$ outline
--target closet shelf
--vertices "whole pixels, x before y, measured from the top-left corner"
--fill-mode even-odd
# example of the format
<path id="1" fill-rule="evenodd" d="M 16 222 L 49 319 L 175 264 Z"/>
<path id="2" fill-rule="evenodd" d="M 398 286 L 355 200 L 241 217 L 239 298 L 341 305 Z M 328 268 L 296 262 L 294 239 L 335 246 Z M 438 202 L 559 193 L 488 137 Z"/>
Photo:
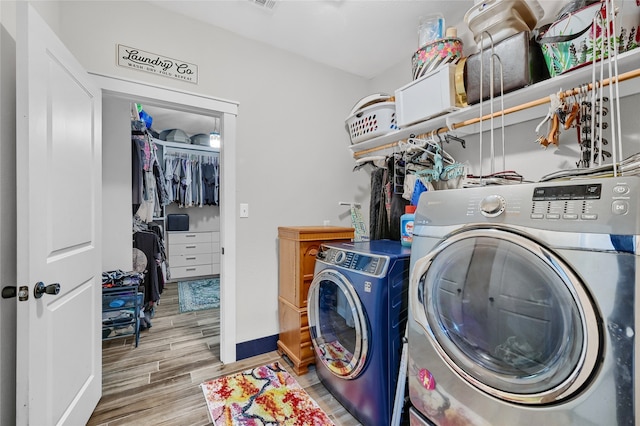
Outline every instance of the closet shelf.
<path id="1" fill-rule="evenodd" d="M 548 113 L 549 94 L 563 92 L 566 96 L 577 88 L 590 84 L 593 67 L 589 65 L 537 83 L 495 98 L 493 102 L 487 101 L 482 102 L 482 131 L 490 130 L 491 126 L 490 116 L 493 108 L 493 127 L 501 127 L 503 118 L 505 126 L 516 124 L 543 117 Z M 348 146 L 355 159 L 371 154 L 382 155 L 393 150 L 399 142 L 413 135 L 418 135 L 440 130 L 450 130 L 458 136 L 480 133 L 480 103 L 412 125 L 360 143 Z M 617 55 L 620 98 L 640 93 L 640 85 L 633 83 L 633 78 L 640 76 L 640 48 Z M 605 60 L 604 72 L 607 76 L 609 61 Z M 600 71 L 599 61 L 596 65 L 598 75 Z M 505 115 L 500 114 L 504 108 Z M 611 63 L 612 73 L 615 72 Z"/>
<path id="2" fill-rule="evenodd" d="M 207 153 L 219 153 L 220 149 L 206 146 L 202 145 L 196 145 L 184 143 L 176 142 L 170 142 L 154 138 L 151 138 L 152 142 L 153 142 L 167 148 L 171 148 L 172 151 L 183 151 L 186 153 L 198 153 L 202 152 Z"/>

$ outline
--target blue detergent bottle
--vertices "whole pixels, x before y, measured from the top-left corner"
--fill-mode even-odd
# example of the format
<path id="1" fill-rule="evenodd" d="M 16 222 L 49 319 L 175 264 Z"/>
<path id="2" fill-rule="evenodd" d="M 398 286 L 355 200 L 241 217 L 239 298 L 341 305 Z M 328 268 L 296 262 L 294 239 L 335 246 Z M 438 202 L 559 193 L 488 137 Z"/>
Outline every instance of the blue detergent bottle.
<path id="1" fill-rule="evenodd" d="M 401 215 L 400 220 L 401 238 L 401 242 L 402 246 L 410 247 L 412 243 L 413 230 L 416 206 L 414 205 L 406 205 L 405 208 L 405 214 Z"/>

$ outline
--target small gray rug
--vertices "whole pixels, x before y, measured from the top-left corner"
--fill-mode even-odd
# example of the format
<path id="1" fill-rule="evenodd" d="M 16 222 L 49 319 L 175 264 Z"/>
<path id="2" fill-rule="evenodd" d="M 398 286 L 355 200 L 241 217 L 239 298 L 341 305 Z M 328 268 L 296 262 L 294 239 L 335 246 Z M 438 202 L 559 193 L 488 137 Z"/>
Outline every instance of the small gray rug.
<path id="1" fill-rule="evenodd" d="M 220 278 L 212 278 L 210 279 L 204 279 L 178 282 L 179 304 L 179 309 L 180 313 L 217 308 L 220 306 L 219 288 L 220 282 Z"/>

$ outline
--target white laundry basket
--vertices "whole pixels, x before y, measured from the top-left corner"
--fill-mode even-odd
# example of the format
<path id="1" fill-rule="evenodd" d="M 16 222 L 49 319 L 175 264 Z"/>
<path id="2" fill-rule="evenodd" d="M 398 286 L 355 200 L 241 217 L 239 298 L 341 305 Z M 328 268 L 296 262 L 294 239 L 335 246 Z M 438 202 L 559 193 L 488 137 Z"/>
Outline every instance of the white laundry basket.
<path id="1" fill-rule="evenodd" d="M 380 102 L 364 108 L 347 118 L 346 123 L 347 131 L 349 132 L 352 145 L 390 132 L 398 129 L 395 112 L 395 102 Z"/>

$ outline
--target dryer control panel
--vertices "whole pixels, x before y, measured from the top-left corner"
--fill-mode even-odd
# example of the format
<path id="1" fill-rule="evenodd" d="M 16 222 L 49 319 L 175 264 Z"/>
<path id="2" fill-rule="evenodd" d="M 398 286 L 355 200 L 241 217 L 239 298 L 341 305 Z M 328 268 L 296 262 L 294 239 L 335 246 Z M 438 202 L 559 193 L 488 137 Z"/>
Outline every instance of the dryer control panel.
<path id="1" fill-rule="evenodd" d="M 368 275 L 379 276 L 384 273 L 389 260 L 387 257 L 361 253 L 329 247 L 322 246 L 317 256 L 318 260 L 328 264 L 355 271 L 359 271 Z"/>
<path id="2" fill-rule="evenodd" d="M 414 235 L 431 235 L 452 232 L 458 227 L 468 224 L 496 224 L 509 225 L 555 232 L 625 235 L 640 235 L 640 223 L 636 220 L 640 213 L 640 179 L 637 175 L 611 178 L 599 178 L 504 185 L 484 186 L 452 191 L 430 191 L 421 195 L 414 223 Z M 442 227 L 443 231 L 439 233 L 434 227 Z"/>

